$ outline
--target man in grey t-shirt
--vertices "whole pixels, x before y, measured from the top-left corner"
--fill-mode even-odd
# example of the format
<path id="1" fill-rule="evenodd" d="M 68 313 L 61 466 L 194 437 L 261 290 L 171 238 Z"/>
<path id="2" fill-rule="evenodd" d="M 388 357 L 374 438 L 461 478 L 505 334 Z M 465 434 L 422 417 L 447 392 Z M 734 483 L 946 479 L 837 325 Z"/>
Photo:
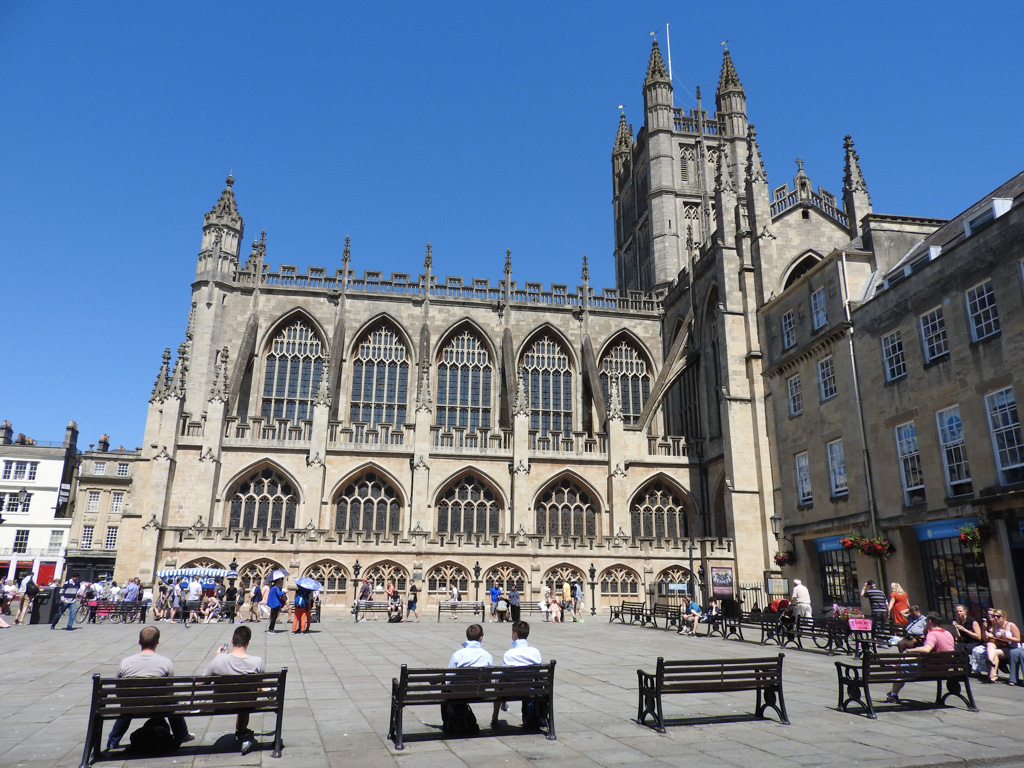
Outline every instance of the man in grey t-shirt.
<path id="1" fill-rule="evenodd" d="M 251 631 L 246 625 L 239 625 L 233 632 L 230 651 L 226 646 L 221 648 L 203 673 L 208 676 L 219 675 L 234 675 L 257 674 L 265 672 L 263 658 L 247 655 L 247 649 L 251 639 Z M 250 716 L 247 711 L 236 716 L 236 738 L 241 744 L 241 754 L 246 755 L 256 747 L 255 734 L 248 726 Z"/>
<path id="2" fill-rule="evenodd" d="M 140 653 L 127 657 L 120 662 L 116 677 L 121 678 L 156 678 L 174 676 L 173 663 L 170 659 L 155 652 L 160 640 L 159 628 L 153 627 L 146 627 L 141 630 L 139 637 Z M 126 716 L 116 718 L 107 742 L 107 751 L 117 748 L 121 739 L 131 724 L 133 718 Z M 177 715 L 169 715 L 168 720 L 174 737 L 179 744 L 191 741 L 196 737 L 189 733 L 184 717 Z"/>

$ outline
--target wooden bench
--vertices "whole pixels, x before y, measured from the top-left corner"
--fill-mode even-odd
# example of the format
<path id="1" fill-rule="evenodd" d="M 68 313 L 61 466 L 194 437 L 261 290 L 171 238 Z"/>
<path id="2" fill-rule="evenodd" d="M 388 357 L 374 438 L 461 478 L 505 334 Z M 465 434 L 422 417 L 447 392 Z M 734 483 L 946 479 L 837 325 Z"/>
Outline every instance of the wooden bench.
<path id="1" fill-rule="evenodd" d="M 864 709 L 868 718 L 877 719 L 871 697 L 871 686 L 888 686 L 895 682 L 936 682 L 936 693 L 935 706 L 943 705 L 950 696 L 958 697 L 973 713 L 978 711 L 971 692 L 969 676 L 970 670 L 967 653 L 963 651 L 943 652 L 933 652 L 926 654 L 876 654 L 870 651 L 865 651 L 859 664 L 837 661 L 838 691 L 838 708 L 846 713 L 850 704 L 859 703 Z M 947 685 L 943 694 L 943 683 Z M 961 684 L 966 695 L 961 692 Z"/>
<path id="2" fill-rule="evenodd" d="M 481 621 L 485 618 L 484 611 L 484 606 L 482 601 L 443 601 L 438 603 L 438 623 L 441 620 L 442 612 L 447 611 L 450 616 L 457 618 L 458 614 L 471 613 L 475 615 L 479 613 Z"/>
<path id="3" fill-rule="evenodd" d="M 192 717 L 199 715 L 220 715 L 267 712 L 277 715 L 272 757 L 281 757 L 285 685 L 288 668 L 283 668 L 280 672 L 244 675 L 147 678 L 104 678 L 94 674 L 86 738 L 80 768 L 88 768 L 91 760 L 100 758 L 103 722 L 123 716 L 144 719 L 155 716 L 178 715 Z"/>
<path id="4" fill-rule="evenodd" d="M 649 611 L 644 602 L 634 601 L 624 601 L 618 606 L 610 606 L 609 623 L 617 619 L 625 625 L 627 617 L 631 625 L 638 622 L 643 626 L 648 623 L 654 623 Z"/>
<path id="5" fill-rule="evenodd" d="M 454 701 L 469 703 L 504 701 L 542 700 L 547 722 L 546 739 L 556 739 L 554 723 L 553 692 L 555 660 L 546 664 L 509 667 L 436 668 L 412 669 L 402 664 L 399 678 L 394 678 L 392 684 L 391 713 L 388 738 L 392 739 L 397 750 L 403 749 L 403 711 L 406 706 L 439 705 Z"/>
<path id="6" fill-rule="evenodd" d="M 662 657 L 658 658 L 656 671 L 652 674 L 637 669 L 639 690 L 638 723 L 645 726 L 648 715 L 653 719 L 652 727 L 660 733 L 665 733 L 665 721 L 662 705 L 662 696 L 669 694 L 745 691 L 757 691 L 755 716 L 763 719 L 765 710 L 770 707 L 776 712 L 783 724 L 789 724 L 783 693 L 782 669 L 784 654 L 780 654 L 775 658 L 712 660 L 666 660 Z"/>
<path id="7" fill-rule="evenodd" d="M 678 631 L 683 629 L 682 617 L 686 608 L 676 605 L 670 605 L 662 603 L 655 603 L 650 610 L 650 614 L 651 622 L 656 629 L 658 626 L 657 622 L 659 618 L 665 619 L 665 624 L 664 629 L 669 629 L 674 625 Z"/>

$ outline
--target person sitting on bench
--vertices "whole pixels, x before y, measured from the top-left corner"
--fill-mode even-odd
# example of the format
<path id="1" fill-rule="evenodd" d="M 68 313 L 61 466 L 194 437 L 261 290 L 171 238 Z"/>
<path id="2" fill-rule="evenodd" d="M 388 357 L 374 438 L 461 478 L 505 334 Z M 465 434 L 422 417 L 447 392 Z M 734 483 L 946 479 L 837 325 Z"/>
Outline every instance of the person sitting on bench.
<path id="1" fill-rule="evenodd" d="M 926 634 L 923 644 L 918 647 L 907 649 L 906 654 L 927 654 L 933 651 L 940 652 L 952 652 L 955 648 L 955 642 L 952 634 L 941 626 L 942 619 L 937 613 L 930 613 L 924 617 L 926 628 Z M 886 698 L 887 703 L 899 703 L 898 694 L 905 684 L 896 680 Z M 911 608 L 912 613 L 916 610 L 917 606 Z"/>
<path id="2" fill-rule="evenodd" d="M 174 675 L 173 662 L 169 658 L 155 653 L 160 640 L 160 631 L 157 627 L 147 626 L 140 631 L 139 637 L 140 653 L 124 658 L 119 664 L 116 676 L 120 678 L 150 678 L 169 677 Z M 128 729 L 132 721 L 131 716 L 121 716 L 115 720 L 107 742 L 107 751 L 118 748 L 121 739 Z M 171 715 L 168 719 L 173 737 L 180 744 L 194 740 L 195 736 L 189 732 L 184 717 Z"/>

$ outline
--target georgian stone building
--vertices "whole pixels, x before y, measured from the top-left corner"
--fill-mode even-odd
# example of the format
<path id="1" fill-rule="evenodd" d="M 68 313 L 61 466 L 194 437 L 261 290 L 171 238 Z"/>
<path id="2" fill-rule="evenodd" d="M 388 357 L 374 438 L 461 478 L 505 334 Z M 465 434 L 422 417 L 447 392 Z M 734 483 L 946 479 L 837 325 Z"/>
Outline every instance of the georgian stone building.
<path id="1" fill-rule="evenodd" d="M 1024 386 L 1021 351 L 1024 341 L 1024 173 L 1020 173 L 948 221 L 872 215 L 862 220 L 862 236 L 837 249 L 762 308 L 762 326 L 766 339 L 766 377 L 775 427 L 776 505 L 798 562 L 786 571 L 805 576 L 816 602 L 858 604 L 857 588 L 866 578 L 902 583 L 916 603 L 952 617 L 953 606 L 963 602 L 975 616 L 994 604 L 1019 618 L 1024 580 L 1024 442 L 1014 394 Z M 844 535 L 855 532 L 886 537 L 896 549 L 886 561 L 843 546 Z M 978 547 L 960 539 L 966 525 L 987 531 Z"/>
<path id="2" fill-rule="evenodd" d="M 761 583 L 770 569 L 773 487 L 757 309 L 832 249 L 850 241 L 871 204 L 850 141 L 842 200 L 813 185 L 801 167 L 792 184 L 769 189 L 740 79 L 726 50 L 713 114 L 698 106 L 687 114 L 673 105 L 672 86 L 655 41 L 643 84 L 644 124 L 635 135 L 623 114 L 613 148 L 616 289 L 594 290 L 584 258 L 578 286 L 550 285 L 516 279 L 509 253 L 499 280 L 438 277 L 429 244 L 420 275 L 355 271 L 353 264 L 383 260 L 346 245 L 339 268 L 272 266 L 277 247 L 263 232 L 244 253 L 244 227 L 231 180 L 204 221 L 184 338 L 173 361 L 168 349 L 151 395 L 144 442 L 132 485 L 133 506 L 122 513 L 115 578 L 151 578 L 158 568 L 237 563 L 242 577 L 260 577 L 276 566 L 324 582 L 327 606 L 350 602 L 356 573 L 406 589 L 415 580 L 430 603 L 454 581 L 467 596 L 498 582 L 536 601 L 544 586 L 578 578 L 603 603 L 669 591 L 669 585 Z"/>

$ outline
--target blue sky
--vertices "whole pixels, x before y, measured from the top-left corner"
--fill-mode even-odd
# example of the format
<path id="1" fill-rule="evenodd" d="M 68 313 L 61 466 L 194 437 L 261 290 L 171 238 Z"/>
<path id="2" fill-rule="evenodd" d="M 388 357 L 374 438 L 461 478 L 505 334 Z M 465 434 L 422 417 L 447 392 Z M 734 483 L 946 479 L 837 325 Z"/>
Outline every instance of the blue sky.
<path id="1" fill-rule="evenodd" d="M 183 341 L 202 220 L 231 171 L 248 241 L 266 228 L 270 263 L 338 268 L 345 236 L 352 236 L 353 269 L 419 273 L 427 241 L 433 243 L 435 274 L 500 279 L 506 247 L 513 252 L 514 280 L 578 285 L 582 254 L 590 258 L 591 284 L 613 287 L 610 158 L 620 103 L 636 130 L 642 123 L 642 87 L 653 29 L 664 47 L 669 22 L 676 105 L 691 108 L 697 84 L 712 108 L 724 39 L 729 41 L 773 187 L 792 178 L 798 155 L 816 185 L 841 193 L 843 135 L 853 134 L 876 212 L 950 217 L 1024 167 L 1019 59 L 1024 13 L 1018 4 L 801 3 L 443 2 L 63 2 L 4 0 L 0 3 L 0 237 L 4 289 L 0 418 L 38 440 L 60 440 L 69 418 L 79 423 L 83 448 L 107 431 L 114 446 L 141 444 L 147 402 L 164 348 Z"/>

